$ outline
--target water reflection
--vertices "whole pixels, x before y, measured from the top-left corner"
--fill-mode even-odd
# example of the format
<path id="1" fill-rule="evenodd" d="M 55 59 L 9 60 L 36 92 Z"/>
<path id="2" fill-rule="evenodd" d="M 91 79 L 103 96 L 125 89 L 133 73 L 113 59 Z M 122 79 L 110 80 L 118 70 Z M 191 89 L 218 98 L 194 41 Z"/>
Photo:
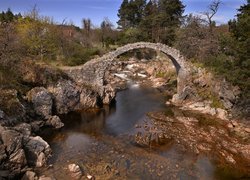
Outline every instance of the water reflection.
<path id="1" fill-rule="evenodd" d="M 146 118 L 146 113 L 150 111 L 161 110 L 165 108 L 164 102 L 165 102 L 164 98 L 156 93 L 154 89 L 141 89 L 131 86 L 131 88 L 127 90 L 118 93 L 116 98 L 116 102 L 112 107 L 104 106 L 104 108 L 100 110 L 85 111 L 79 112 L 73 112 L 61 117 L 65 123 L 65 127 L 63 131 L 74 133 L 72 132 L 80 132 L 93 135 L 107 134 L 115 136 L 120 135 L 125 133 L 127 134 L 133 130 L 135 125 Z"/>
<path id="2" fill-rule="evenodd" d="M 107 118 L 106 123 L 105 132 L 109 134 L 116 135 L 127 133 L 128 133 L 133 130 L 134 126 L 141 121 L 146 118 L 146 113 L 150 111 L 161 110 L 165 107 L 164 103 L 165 101 L 163 97 L 156 93 L 154 89 L 143 89 L 135 88 L 132 86 L 129 90 L 123 91 L 119 93 L 118 94 L 116 100 L 116 111 Z"/>
<path id="3" fill-rule="evenodd" d="M 129 138 L 122 136 L 133 134 L 135 130 L 135 124 L 141 124 L 147 118 L 146 113 L 153 111 L 161 111 L 172 117 L 181 116 L 186 116 L 183 112 L 177 109 L 171 109 L 165 106 L 165 99 L 153 89 L 141 88 L 137 86 L 132 86 L 128 90 L 122 91 L 117 94 L 115 105 L 110 107 L 106 106 L 100 110 L 96 110 L 70 113 L 61 117 L 65 124 L 64 128 L 56 132 L 47 139 L 53 150 L 53 154 L 52 163 L 61 170 L 61 162 L 66 162 L 66 164 L 70 161 L 76 162 L 83 158 L 84 163 L 94 162 L 95 164 L 101 158 L 106 159 L 107 162 L 114 162 L 115 166 L 123 168 L 126 166 L 126 171 L 131 168 L 131 177 L 136 177 L 135 174 L 142 179 L 155 178 L 149 170 L 153 169 L 163 176 L 162 180 L 170 174 L 173 175 L 173 179 L 213 179 L 217 171 L 214 165 L 206 155 L 199 155 L 189 152 L 179 144 L 171 141 L 163 146 L 154 151 L 143 149 L 128 143 Z M 123 150 L 116 153 L 113 152 L 116 148 Z M 210 124 L 209 121 L 205 121 L 205 125 Z M 152 165 L 149 169 L 145 164 Z M 124 157 L 126 153 L 127 159 L 120 157 Z M 114 144 L 119 145 L 114 148 Z M 199 123 L 200 127 L 204 124 Z M 164 168 L 158 168 L 164 165 Z M 130 154 L 131 151 L 135 154 Z"/>

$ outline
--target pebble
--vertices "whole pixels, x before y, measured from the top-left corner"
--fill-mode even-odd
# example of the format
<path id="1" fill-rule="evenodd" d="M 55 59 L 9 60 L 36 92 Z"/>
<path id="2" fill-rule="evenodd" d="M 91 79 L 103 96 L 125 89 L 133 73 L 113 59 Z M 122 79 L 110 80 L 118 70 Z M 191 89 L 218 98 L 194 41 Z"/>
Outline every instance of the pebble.
<path id="1" fill-rule="evenodd" d="M 95 177 L 89 174 L 88 173 L 87 178 L 89 180 L 95 180 Z"/>

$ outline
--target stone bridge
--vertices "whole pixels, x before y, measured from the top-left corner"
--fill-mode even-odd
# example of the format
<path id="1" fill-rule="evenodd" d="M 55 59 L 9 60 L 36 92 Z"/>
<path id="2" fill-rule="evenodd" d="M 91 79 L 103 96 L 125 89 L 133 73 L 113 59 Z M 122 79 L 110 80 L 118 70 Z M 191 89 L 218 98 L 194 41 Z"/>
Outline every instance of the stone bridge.
<path id="1" fill-rule="evenodd" d="M 111 64 L 115 62 L 117 57 L 122 54 L 132 50 L 138 49 L 142 49 L 146 48 L 148 49 L 152 49 L 156 51 L 160 51 L 167 55 L 172 62 L 176 69 L 177 75 L 177 93 L 175 96 L 175 100 L 179 99 L 183 99 L 183 95 L 188 86 L 190 70 L 190 67 L 185 59 L 180 53 L 179 51 L 164 44 L 159 43 L 139 42 L 138 43 L 128 44 L 124 46 L 118 48 L 114 51 L 108 53 L 99 58 L 93 59 L 84 64 L 84 65 L 72 67 L 64 67 L 63 69 L 76 83 L 81 84 L 85 84 L 89 85 L 98 89 L 98 93 L 102 91 L 105 85 L 104 76 L 106 71 Z"/>

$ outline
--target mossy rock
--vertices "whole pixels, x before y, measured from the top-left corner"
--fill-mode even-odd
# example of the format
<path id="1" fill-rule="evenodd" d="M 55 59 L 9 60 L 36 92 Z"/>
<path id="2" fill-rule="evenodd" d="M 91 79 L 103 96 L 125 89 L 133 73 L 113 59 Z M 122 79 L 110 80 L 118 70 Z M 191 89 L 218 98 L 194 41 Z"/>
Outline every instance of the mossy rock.
<path id="1" fill-rule="evenodd" d="M 18 98 L 17 93 L 17 91 L 12 89 L 0 89 L 0 109 L 6 113 L 6 115 L 11 117 L 16 116 L 20 117 L 24 115 L 25 113 L 25 111 L 24 106 L 23 106 Z"/>

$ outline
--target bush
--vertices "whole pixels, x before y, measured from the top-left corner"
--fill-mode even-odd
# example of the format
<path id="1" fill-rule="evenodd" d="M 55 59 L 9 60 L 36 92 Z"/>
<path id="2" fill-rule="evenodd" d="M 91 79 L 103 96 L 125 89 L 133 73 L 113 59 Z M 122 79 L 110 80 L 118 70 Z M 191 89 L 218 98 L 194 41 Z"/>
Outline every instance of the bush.
<path id="1" fill-rule="evenodd" d="M 73 53 L 68 57 L 65 57 L 65 60 L 62 61 L 63 65 L 74 66 L 80 65 L 85 63 L 93 58 L 97 55 L 100 55 L 100 50 L 97 48 L 84 48 L 80 45 L 75 45 L 72 50 Z"/>

